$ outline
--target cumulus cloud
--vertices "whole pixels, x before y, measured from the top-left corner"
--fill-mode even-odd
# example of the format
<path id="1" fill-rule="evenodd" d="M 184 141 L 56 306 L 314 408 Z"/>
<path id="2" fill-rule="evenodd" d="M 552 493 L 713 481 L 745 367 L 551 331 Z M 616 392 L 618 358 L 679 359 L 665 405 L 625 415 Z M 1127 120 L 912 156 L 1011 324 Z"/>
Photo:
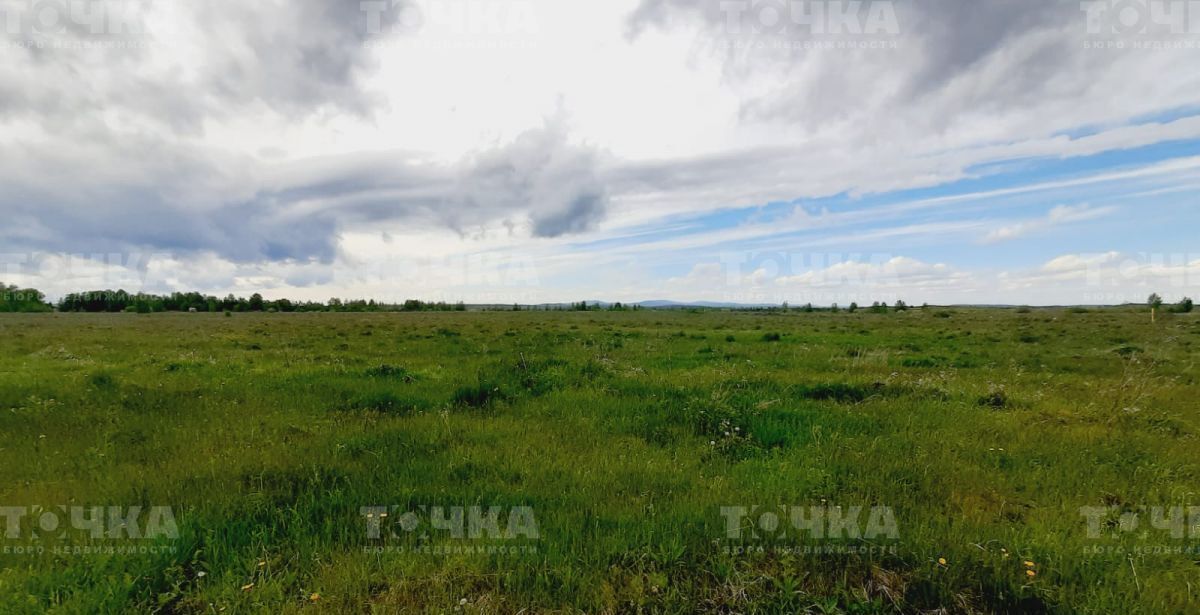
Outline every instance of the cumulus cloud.
<path id="1" fill-rule="evenodd" d="M 1040 302 L 1106 304 L 1143 301 L 1152 292 L 1159 293 L 1169 301 L 1175 301 L 1185 296 L 1194 295 L 1200 284 L 1200 254 L 1156 252 L 1129 253 L 1114 251 L 1092 253 L 1076 253 L 1060 255 L 1033 269 L 1001 272 L 997 277 L 1000 291 L 1025 296 Z"/>

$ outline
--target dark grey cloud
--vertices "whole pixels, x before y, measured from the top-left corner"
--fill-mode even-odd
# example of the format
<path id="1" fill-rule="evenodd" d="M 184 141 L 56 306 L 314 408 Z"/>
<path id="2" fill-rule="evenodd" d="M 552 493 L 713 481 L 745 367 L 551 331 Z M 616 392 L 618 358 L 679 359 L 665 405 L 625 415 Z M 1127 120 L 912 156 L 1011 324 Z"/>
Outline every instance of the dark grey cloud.
<path id="1" fill-rule="evenodd" d="M 906 113 L 923 105 L 936 107 L 924 120 L 938 130 L 958 112 L 982 105 L 1005 108 L 1061 93 L 1064 86 L 1075 88 L 1112 58 L 1110 54 L 1083 51 L 1084 14 L 1078 3 L 1013 0 L 1005 2 L 962 2 L 958 0 L 866 0 L 862 2 L 800 2 L 789 0 L 746 0 L 732 3 L 742 8 L 731 13 L 722 3 L 699 0 L 644 0 L 627 19 L 627 30 L 633 38 L 649 28 L 699 27 L 704 41 L 725 58 L 727 75 L 733 82 L 763 75 L 776 75 L 776 87 L 745 97 L 741 114 L 745 120 L 788 123 L 816 128 L 836 121 L 857 122 L 861 114 L 877 116 L 882 109 Z M 857 25 L 867 26 L 872 5 L 887 9 L 879 14 L 895 16 L 896 32 L 816 33 L 808 26 L 764 27 L 758 7 L 782 8 L 793 5 L 812 11 L 812 6 L 859 6 Z M 862 43 L 873 41 L 895 44 L 895 48 L 811 49 L 800 42 Z M 973 80 L 969 88 L 955 88 L 964 78 Z M 1000 74 L 982 74 L 984 65 Z M 785 24 L 791 14 L 784 8 Z"/>
<path id="2" fill-rule="evenodd" d="M 365 115 L 379 100 L 359 87 L 358 72 L 372 69 L 368 42 L 392 29 L 403 4 L 387 2 L 385 10 L 364 11 L 362 0 L 300 0 L 283 3 L 269 2 L 247 2 L 197 3 L 196 17 L 218 44 L 226 46 L 226 53 L 212 54 L 210 69 L 199 86 L 208 94 L 225 102 L 242 103 L 259 100 L 274 109 L 293 115 L 302 115 L 326 106 Z"/>
<path id="3" fill-rule="evenodd" d="M 200 133 L 206 118 L 224 118 L 245 112 L 255 104 L 294 118 L 327 111 L 367 115 L 384 101 L 363 87 L 360 76 L 373 70 L 370 42 L 391 32 L 403 4 L 388 2 L 369 17 L 359 0 L 309 0 L 249 2 L 226 0 L 170 3 L 170 9 L 184 12 L 181 26 L 200 38 L 203 56 L 198 62 L 151 71 L 147 68 L 162 57 L 172 57 L 185 38 L 177 32 L 155 30 L 164 26 L 151 17 L 166 6 L 149 0 L 113 2 L 94 0 L 70 3 L 94 10 L 89 21 L 63 14 L 51 29 L 28 25 L 44 4 L 68 6 L 48 1 L 0 0 L 0 20 L 10 19 L 13 27 L 0 27 L 0 117 L 34 118 L 47 129 L 66 132 L 96 120 L 96 110 L 120 112 L 130 120 L 148 121 L 181 133 Z M 120 29 L 104 17 L 106 6 L 122 14 Z"/>
<path id="4" fill-rule="evenodd" d="M 236 262 L 275 261 L 333 261 L 342 232 L 401 222 L 410 228 L 453 229 L 465 235 L 487 227 L 526 225 L 533 236 L 550 237 L 585 231 L 603 217 L 609 196 L 598 177 L 598 154 L 590 148 L 569 143 L 559 120 L 551 120 L 544 126 L 523 133 L 511 143 L 476 153 L 453 165 L 435 164 L 406 152 L 391 152 L 322 158 L 269 166 L 250 158 L 232 158 L 147 137 L 122 141 L 96 139 L 62 151 L 12 144 L 0 147 L 0 180 L 9 188 L 0 195 L 0 207 L 8 221 L 0 235 L 8 250 L 83 253 L 131 252 L 212 253 Z"/>

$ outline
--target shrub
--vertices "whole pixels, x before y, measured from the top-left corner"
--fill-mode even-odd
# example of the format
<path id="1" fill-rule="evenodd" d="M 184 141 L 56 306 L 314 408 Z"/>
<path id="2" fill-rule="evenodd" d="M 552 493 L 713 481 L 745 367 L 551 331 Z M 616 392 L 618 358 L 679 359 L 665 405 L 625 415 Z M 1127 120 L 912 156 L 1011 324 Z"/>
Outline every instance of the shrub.
<path id="1" fill-rule="evenodd" d="M 399 378 L 406 382 L 410 382 L 414 379 L 411 373 L 403 367 L 386 364 L 382 364 L 378 366 L 370 368 L 366 371 L 366 375 L 370 377 L 391 378 Z"/>
<path id="2" fill-rule="evenodd" d="M 353 400 L 350 405 L 351 409 L 364 410 L 371 410 L 391 414 L 404 414 L 409 413 L 416 409 L 416 404 L 409 400 L 401 398 L 390 392 L 381 392 L 364 394 Z"/>
<path id="3" fill-rule="evenodd" d="M 1005 391 L 1003 386 L 993 386 L 989 386 L 989 392 L 985 395 L 978 398 L 977 403 L 980 406 L 989 407 L 995 409 L 1003 409 L 1009 407 L 1010 401 Z"/>
<path id="4" fill-rule="evenodd" d="M 817 400 L 830 400 L 840 402 L 860 402 L 871 396 L 876 390 L 866 385 L 842 383 L 831 383 L 806 386 L 799 388 L 799 394 L 802 398 Z"/>
<path id="5" fill-rule="evenodd" d="M 777 342 L 781 341 L 781 334 L 776 332 L 770 332 L 764 334 L 762 338 L 764 342 Z"/>
<path id="6" fill-rule="evenodd" d="M 477 408 L 491 407 L 495 401 L 501 401 L 507 398 L 499 386 L 493 383 L 482 381 L 476 384 L 460 387 L 454 392 L 451 401 L 453 405 Z"/>

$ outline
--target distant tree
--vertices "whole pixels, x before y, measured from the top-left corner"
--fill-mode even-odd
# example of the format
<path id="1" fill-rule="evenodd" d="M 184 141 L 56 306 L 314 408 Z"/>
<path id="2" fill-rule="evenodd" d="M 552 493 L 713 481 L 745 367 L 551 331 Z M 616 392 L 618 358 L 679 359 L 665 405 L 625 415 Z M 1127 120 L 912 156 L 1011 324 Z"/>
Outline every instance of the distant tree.
<path id="1" fill-rule="evenodd" d="M 250 311 L 263 311 L 264 307 L 264 301 L 262 295 L 258 293 L 254 293 L 250 298 L 249 302 L 248 307 Z"/>
<path id="2" fill-rule="evenodd" d="M 1152 293 L 1148 298 L 1147 302 L 1151 309 L 1152 322 L 1156 322 L 1156 314 L 1158 309 L 1162 307 L 1163 301 L 1160 295 L 1156 293 Z"/>
<path id="3" fill-rule="evenodd" d="M 899 312 L 900 311 L 907 311 L 908 307 L 906 303 L 902 300 L 898 300 L 895 304 L 894 309 Z"/>
<path id="4" fill-rule="evenodd" d="M 22 289 L 15 286 L 6 286 L 0 282 L 0 312 L 44 312 L 52 310 L 51 306 L 44 301 L 44 295 L 36 289 Z"/>
<path id="5" fill-rule="evenodd" d="M 1175 307 L 1175 311 L 1179 313 L 1191 313 L 1194 308 L 1193 300 L 1185 296 Z"/>
<path id="6" fill-rule="evenodd" d="M 833 303 L 831 307 L 831 312 L 836 313 L 840 311 L 837 303 Z"/>
<path id="7" fill-rule="evenodd" d="M 814 312 L 814 308 L 812 304 L 808 303 L 804 306 L 803 311 L 806 313 L 810 313 Z"/>
<path id="8" fill-rule="evenodd" d="M 858 304 L 856 302 L 852 302 L 847 310 L 851 313 L 855 313 L 859 308 Z"/>

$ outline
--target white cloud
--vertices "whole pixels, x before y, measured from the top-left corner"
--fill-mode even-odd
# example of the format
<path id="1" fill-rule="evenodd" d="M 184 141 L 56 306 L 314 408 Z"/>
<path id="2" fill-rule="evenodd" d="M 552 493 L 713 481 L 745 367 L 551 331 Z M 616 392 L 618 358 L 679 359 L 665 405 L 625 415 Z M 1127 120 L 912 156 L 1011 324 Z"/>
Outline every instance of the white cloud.
<path id="1" fill-rule="evenodd" d="M 1016 239 L 1033 233 L 1050 229 L 1062 225 L 1097 219 L 1111 214 L 1117 211 L 1116 206 L 1092 207 L 1086 204 L 1079 205 L 1058 205 L 1051 209 L 1048 214 L 1042 217 L 998 228 L 990 232 L 981 239 L 982 243 L 988 244 L 1001 242 Z"/>

